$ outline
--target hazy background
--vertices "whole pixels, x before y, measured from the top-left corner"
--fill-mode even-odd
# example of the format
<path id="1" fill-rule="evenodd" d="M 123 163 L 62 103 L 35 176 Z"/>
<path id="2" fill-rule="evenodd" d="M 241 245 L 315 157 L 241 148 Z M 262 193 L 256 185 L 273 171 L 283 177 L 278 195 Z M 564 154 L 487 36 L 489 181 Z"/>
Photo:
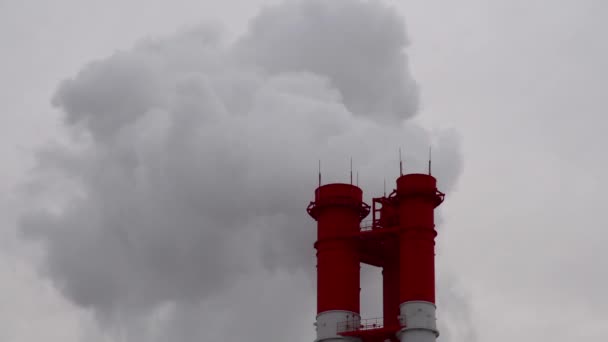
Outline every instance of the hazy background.
<path id="1" fill-rule="evenodd" d="M 402 146 L 411 170 L 422 171 L 427 145 L 436 147 L 437 175 L 448 195 L 441 211 L 442 224 L 437 246 L 439 310 L 443 341 L 537 339 L 565 340 L 607 337 L 608 299 L 602 293 L 608 282 L 606 259 L 600 254 L 608 238 L 601 222 L 605 185 L 599 181 L 608 160 L 603 152 L 606 106 L 602 98 L 608 67 L 604 33 L 608 6 L 599 1 L 468 1 L 452 4 L 436 1 L 368 2 L 351 1 L 290 3 L 259 10 L 273 1 L 225 1 L 221 5 L 191 1 L 154 2 L 2 1 L 0 5 L 1 76 L 0 101 L 2 124 L 2 257 L 0 263 L 0 316 L 5 324 L 0 339 L 8 341 L 182 341 L 233 338 L 310 341 L 314 335 L 313 223 L 303 212 L 315 184 L 316 159 L 323 159 L 328 180 L 348 180 L 348 158 L 353 155 L 361 184 L 369 194 L 382 192 L 382 179 L 396 176 L 396 148 Z M 364 316 L 378 316 L 377 271 L 364 269 Z"/>

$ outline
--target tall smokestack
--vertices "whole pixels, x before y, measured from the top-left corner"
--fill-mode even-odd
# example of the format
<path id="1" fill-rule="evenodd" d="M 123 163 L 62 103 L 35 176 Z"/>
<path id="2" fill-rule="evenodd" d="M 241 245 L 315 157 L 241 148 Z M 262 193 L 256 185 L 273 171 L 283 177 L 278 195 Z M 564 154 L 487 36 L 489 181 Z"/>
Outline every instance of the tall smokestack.
<path id="1" fill-rule="evenodd" d="M 400 319 L 402 328 L 398 334 L 401 342 L 434 342 L 439 334 L 436 325 L 434 250 L 436 232 L 434 222 L 434 210 L 443 200 L 443 194 L 436 189 L 436 179 L 430 175 L 420 174 L 409 174 L 397 178 L 397 196 L 399 204 L 400 278 Z"/>
<path id="2" fill-rule="evenodd" d="M 434 241 L 436 234 L 434 223 L 434 209 L 443 202 L 444 194 L 437 190 L 435 177 L 426 174 L 409 174 L 400 176 L 397 180 L 397 189 L 387 196 L 373 199 L 372 224 L 362 226 L 360 221 L 370 213 L 370 207 L 362 201 L 362 190 L 351 184 L 327 184 L 316 189 L 314 202 L 309 203 L 308 212 L 318 223 L 318 239 L 315 245 L 317 252 L 318 299 L 317 306 L 317 342 L 353 340 L 364 342 L 388 341 L 393 342 L 434 342 L 439 333 L 436 327 L 435 303 Z M 359 311 L 360 262 L 382 268 L 383 277 L 383 319 L 362 320 Z"/>
<path id="3" fill-rule="evenodd" d="M 317 341 L 343 341 L 347 338 L 338 334 L 338 323 L 347 322 L 358 326 L 360 319 L 360 261 L 358 249 L 358 241 L 352 238 L 359 234 L 361 220 L 369 214 L 369 207 L 362 200 L 363 194 L 361 189 L 351 184 L 327 184 L 316 189 L 315 196 L 315 201 L 309 205 L 308 212 L 317 221 L 318 231 L 318 237 L 315 247 L 317 251 L 317 317 L 316 321 L 317 335 Z"/>

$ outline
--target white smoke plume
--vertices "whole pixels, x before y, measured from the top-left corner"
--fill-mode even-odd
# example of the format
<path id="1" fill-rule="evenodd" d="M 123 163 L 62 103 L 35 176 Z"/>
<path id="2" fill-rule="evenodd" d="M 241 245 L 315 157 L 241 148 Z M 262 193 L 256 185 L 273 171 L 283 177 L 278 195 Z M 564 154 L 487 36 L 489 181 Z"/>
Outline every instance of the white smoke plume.
<path id="1" fill-rule="evenodd" d="M 353 156 L 366 196 L 380 195 L 384 177 L 390 185 L 398 172 L 397 149 L 402 146 L 408 171 L 423 171 L 428 147 L 434 145 L 434 171 L 444 191 L 452 189 L 462 168 L 458 137 L 450 132 L 433 135 L 411 120 L 418 108 L 418 91 L 408 69 L 404 23 L 393 9 L 375 1 L 289 1 L 266 9 L 253 19 L 248 32 L 230 44 L 216 30 L 206 27 L 155 40 L 148 40 L 84 67 L 78 74 L 60 84 L 52 103 L 63 111 L 71 143 L 42 150 L 30 188 L 38 189 L 35 197 L 48 199 L 22 217 L 21 229 L 25 237 L 41 244 L 46 255 L 39 268 L 71 302 L 94 313 L 101 323 L 120 341 L 181 341 L 246 338 L 256 341 L 293 340 L 295 331 L 304 332 L 294 340 L 310 341 L 313 332 L 314 292 L 314 223 L 304 211 L 316 185 L 317 160 L 322 159 L 324 181 L 348 181 L 348 158 Z"/>

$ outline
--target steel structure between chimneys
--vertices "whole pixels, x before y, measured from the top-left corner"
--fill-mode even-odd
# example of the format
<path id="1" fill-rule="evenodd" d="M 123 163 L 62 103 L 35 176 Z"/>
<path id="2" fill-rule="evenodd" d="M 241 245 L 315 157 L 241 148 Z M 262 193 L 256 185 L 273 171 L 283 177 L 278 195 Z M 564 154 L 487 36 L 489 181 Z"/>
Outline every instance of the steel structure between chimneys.
<path id="1" fill-rule="evenodd" d="M 372 207 L 363 202 L 363 190 L 351 184 L 336 183 L 319 186 L 315 192 L 315 199 L 308 207 L 308 212 L 317 222 L 317 241 L 315 245 L 317 252 L 317 342 L 335 342 L 349 340 L 368 342 L 400 341 L 405 342 L 434 342 L 439 333 L 436 328 L 435 303 L 434 240 L 436 236 L 434 221 L 434 209 L 443 202 L 444 194 L 437 190 L 435 177 L 425 174 L 407 174 L 399 177 L 396 182 L 396 189 L 389 195 L 373 199 Z M 360 263 L 381 267 L 383 271 L 383 320 L 365 321 L 360 318 Z M 371 226 L 361 228 L 361 222 L 371 212 L 373 217 Z"/>

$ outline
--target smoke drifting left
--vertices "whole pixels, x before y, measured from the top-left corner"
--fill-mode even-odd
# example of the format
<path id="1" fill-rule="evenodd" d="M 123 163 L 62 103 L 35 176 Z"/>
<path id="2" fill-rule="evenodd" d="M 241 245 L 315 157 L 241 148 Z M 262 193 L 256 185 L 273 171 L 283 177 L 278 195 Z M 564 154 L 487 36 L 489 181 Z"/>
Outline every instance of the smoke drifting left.
<path id="1" fill-rule="evenodd" d="M 286 340 L 295 324 L 312 335 L 312 311 L 281 314 L 283 308 L 305 307 L 313 288 L 307 278 L 314 270 L 312 246 L 314 231 L 304 209 L 315 187 L 317 159 L 323 159 L 325 180 L 346 180 L 350 155 L 361 174 L 361 180 L 381 192 L 381 180 L 396 173 L 396 147 L 403 146 L 408 169 L 422 170 L 428 146 L 434 143 L 435 174 L 448 193 L 462 169 L 457 137 L 450 133 L 435 137 L 412 120 L 418 108 L 418 89 L 408 70 L 404 23 L 394 10 L 374 1 L 291 1 L 263 10 L 251 23 L 248 33 L 229 45 L 215 29 L 203 28 L 140 43 L 131 49 L 91 63 L 59 86 L 52 103 L 64 112 L 66 133 L 72 138 L 69 146 L 52 147 L 39 153 L 39 167 L 32 179 L 55 204 L 32 207 L 20 222 L 24 237 L 42 242 L 46 256 L 39 269 L 51 279 L 64 296 L 80 307 L 90 309 L 105 327 L 122 326 L 121 336 L 129 341 L 190 341 L 211 336 L 246 336 L 253 340 Z M 258 315 L 283 315 L 282 329 L 252 329 L 246 324 L 236 328 L 226 322 L 255 320 Z M 253 291 L 272 287 L 274 296 Z M 201 321 L 212 311 L 216 318 Z"/>

